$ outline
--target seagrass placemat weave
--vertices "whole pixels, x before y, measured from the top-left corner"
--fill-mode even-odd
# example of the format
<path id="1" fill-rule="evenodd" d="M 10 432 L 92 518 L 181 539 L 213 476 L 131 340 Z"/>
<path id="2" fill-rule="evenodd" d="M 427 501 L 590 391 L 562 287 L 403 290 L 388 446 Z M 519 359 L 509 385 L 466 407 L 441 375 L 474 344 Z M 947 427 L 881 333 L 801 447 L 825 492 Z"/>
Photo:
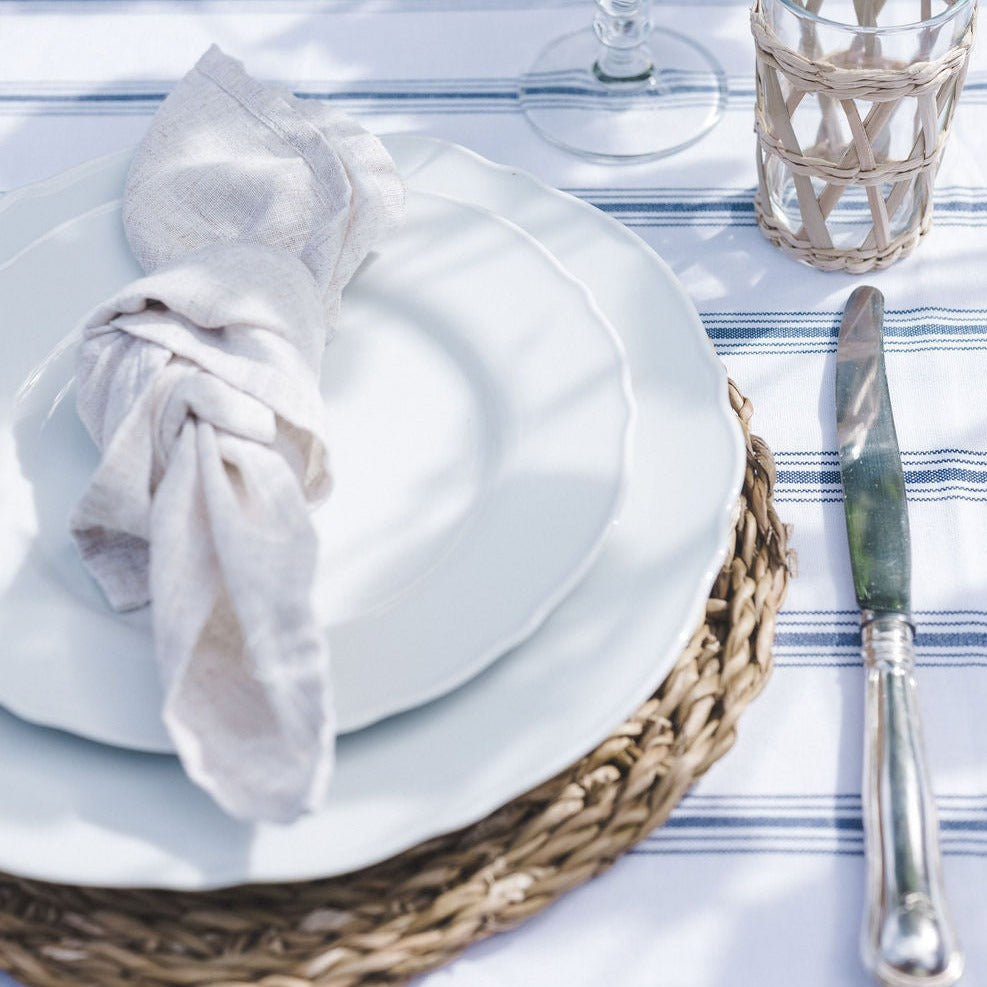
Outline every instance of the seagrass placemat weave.
<path id="1" fill-rule="evenodd" d="M 724 565 L 710 593 L 704 621 L 657 692 L 600 745 L 567 770 L 463 830 L 428 841 L 392 859 L 350 875 L 301 883 L 247 886 L 199 893 L 79 888 L 0 875 L 0 967 L 30 987 L 349 987 L 402 983 L 451 959 L 472 943 L 518 924 L 602 871 L 666 820 L 690 785 L 732 746 L 740 715 L 764 686 L 770 671 L 775 616 L 784 598 L 789 575 L 787 535 L 773 508 L 774 465 L 769 448 L 749 430 L 752 407 L 732 382 L 729 395 L 747 441 L 747 465 L 736 523 Z"/>

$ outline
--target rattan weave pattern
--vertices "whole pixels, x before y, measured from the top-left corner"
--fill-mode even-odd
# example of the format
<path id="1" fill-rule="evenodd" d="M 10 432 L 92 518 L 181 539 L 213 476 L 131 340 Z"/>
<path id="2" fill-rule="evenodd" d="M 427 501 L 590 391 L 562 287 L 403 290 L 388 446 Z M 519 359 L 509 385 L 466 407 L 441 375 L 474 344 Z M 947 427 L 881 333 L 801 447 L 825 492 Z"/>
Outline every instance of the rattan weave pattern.
<path id="1" fill-rule="evenodd" d="M 816 61 L 788 47 L 775 35 L 765 15 L 764 0 L 753 0 L 750 21 L 756 56 L 757 96 L 755 111 L 758 181 L 755 203 L 756 220 L 768 240 L 795 258 L 823 269 L 861 273 L 889 266 L 909 254 L 932 227 L 933 185 L 951 127 L 954 113 L 964 82 L 975 33 L 975 14 L 962 39 L 939 58 L 880 68 L 854 68 L 836 63 L 837 53 L 828 53 Z M 856 244 L 835 246 L 831 219 L 835 207 L 850 185 L 865 190 L 871 224 L 866 235 Z M 797 197 L 802 226 L 793 230 L 789 220 L 776 213 L 769 190 L 779 173 L 790 175 Z M 894 116 L 912 119 L 913 142 L 906 157 L 890 157 L 881 149 Z M 829 136 L 808 148 L 799 143 L 796 124 L 807 111 L 809 120 L 818 108 Z M 845 130 L 853 137 L 844 145 L 835 136 Z M 824 5 L 818 0 L 807 7 L 814 14 Z M 897 228 L 899 211 L 908 218 L 903 228 Z"/>
<path id="2" fill-rule="evenodd" d="M 347 876 L 294 884 L 249 886 L 197 893 L 79 888 L 0 875 L 0 966 L 30 987 L 359 987 L 402 983 L 451 959 L 472 943 L 516 925 L 602 871 L 665 820 L 691 784 L 732 746 L 739 718 L 764 685 L 770 673 L 775 616 L 783 600 L 789 577 L 788 532 L 773 508 L 774 464 L 768 447 L 748 430 L 753 407 L 732 382 L 729 394 L 747 441 L 747 466 L 732 543 L 709 598 L 705 619 L 654 696 L 597 748 L 563 772 L 466 829 L 428 841 L 388 861 Z"/>

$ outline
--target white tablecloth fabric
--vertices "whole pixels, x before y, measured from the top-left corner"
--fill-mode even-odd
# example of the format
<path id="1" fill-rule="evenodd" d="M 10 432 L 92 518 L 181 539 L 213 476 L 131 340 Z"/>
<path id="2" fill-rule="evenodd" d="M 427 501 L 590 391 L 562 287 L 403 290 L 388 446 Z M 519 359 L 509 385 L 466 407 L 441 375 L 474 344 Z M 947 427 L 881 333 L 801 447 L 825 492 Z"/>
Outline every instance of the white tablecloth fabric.
<path id="1" fill-rule="evenodd" d="M 516 78 L 551 37 L 589 23 L 591 3 L 433 0 L 146 0 L 0 0 L 0 189 L 12 189 L 138 140 L 164 94 L 212 41 L 244 61 L 256 76 L 284 81 L 306 96 L 330 98 L 376 132 L 407 131 L 449 138 L 583 197 L 634 229 L 672 266 L 691 296 L 729 373 L 755 405 L 754 430 L 768 441 L 778 464 L 777 510 L 792 525 L 800 569 L 778 623 L 774 674 L 765 692 L 743 716 L 738 744 L 684 800 L 668 823 L 601 877 L 514 931 L 473 947 L 455 963 L 419 980 L 419 987 L 599 987 L 725 987 L 866 987 L 856 951 L 864 885 L 859 777 L 862 683 L 855 609 L 845 548 L 831 401 L 836 333 L 844 300 L 865 279 L 887 296 L 887 363 L 911 507 L 919 678 L 931 768 L 940 809 L 947 885 L 969 964 L 963 984 L 987 984 L 987 446 L 987 92 L 987 47 L 977 48 L 938 187 L 936 228 L 910 260 L 866 278 L 812 271 L 783 257 L 763 239 L 753 220 L 753 62 L 745 3 L 655 5 L 656 20 L 703 39 L 730 76 L 728 106 L 716 130 L 692 148 L 664 162 L 615 167 L 586 163 L 540 141 L 517 109 Z"/>

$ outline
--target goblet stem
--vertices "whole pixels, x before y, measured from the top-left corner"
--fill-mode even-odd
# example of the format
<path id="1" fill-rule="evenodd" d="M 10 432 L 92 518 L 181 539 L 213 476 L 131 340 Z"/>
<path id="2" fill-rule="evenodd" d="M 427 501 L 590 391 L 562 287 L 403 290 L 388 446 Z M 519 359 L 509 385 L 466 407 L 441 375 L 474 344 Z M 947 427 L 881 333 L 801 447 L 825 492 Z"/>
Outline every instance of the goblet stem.
<path id="1" fill-rule="evenodd" d="M 628 83 L 645 81 L 655 68 L 647 42 L 651 29 L 650 12 L 651 0 L 597 0 L 597 9 L 593 24 L 594 30 L 600 42 L 600 51 L 593 68 L 596 78 L 603 83 Z"/>

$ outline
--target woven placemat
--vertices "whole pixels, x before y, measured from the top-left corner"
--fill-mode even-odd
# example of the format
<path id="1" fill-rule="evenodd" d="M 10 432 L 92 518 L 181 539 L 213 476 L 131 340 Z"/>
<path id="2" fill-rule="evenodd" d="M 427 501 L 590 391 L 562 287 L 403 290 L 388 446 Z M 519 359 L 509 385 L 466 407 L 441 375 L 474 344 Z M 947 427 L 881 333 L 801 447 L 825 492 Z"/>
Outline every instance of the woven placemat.
<path id="1" fill-rule="evenodd" d="M 655 695 L 598 747 L 567 770 L 462 831 L 428 841 L 388 861 L 347 876 L 302 883 L 248 886 L 199 893 L 79 888 L 0 875 L 0 967 L 30 987 L 346 987 L 402 983 L 451 959 L 472 943 L 516 925 L 603 870 L 665 820 L 691 784 L 731 747 L 740 715 L 764 685 L 770 671 L 775 616 L 785 594 L 789 574 L 787 535 L 772 506 L 774 464 L 768 447 L 748 430 L 752 406 L 731 382 L 730 398 L 747 440 L 747 466 L 737 520 L 726 561 L 712 589 L 704 621 Z"/>

